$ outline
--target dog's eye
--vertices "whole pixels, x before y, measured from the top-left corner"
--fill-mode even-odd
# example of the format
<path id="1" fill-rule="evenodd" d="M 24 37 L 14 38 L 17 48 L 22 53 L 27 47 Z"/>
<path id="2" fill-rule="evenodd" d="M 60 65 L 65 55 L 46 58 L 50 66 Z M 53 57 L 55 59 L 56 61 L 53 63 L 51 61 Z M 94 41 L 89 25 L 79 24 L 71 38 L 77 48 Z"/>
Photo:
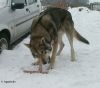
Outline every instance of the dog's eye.
<path id="1" fill-rule="evenodd" d="M 41 54 L 46 54 L 46 51 L 41 51 Z"/>

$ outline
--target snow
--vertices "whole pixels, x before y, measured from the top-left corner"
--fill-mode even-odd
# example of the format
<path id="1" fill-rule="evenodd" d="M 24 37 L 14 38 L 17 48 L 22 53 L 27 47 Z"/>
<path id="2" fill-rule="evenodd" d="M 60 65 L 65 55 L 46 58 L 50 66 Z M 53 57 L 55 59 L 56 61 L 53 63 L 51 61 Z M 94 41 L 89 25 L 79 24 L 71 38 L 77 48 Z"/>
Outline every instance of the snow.
<path id="1" fill-rule="evenodd" d="M 57 56 L 55 65 L 54 69 L 50 70 L 48 74 L 37 74 L 39 73 L 32 74 L 28 74 L 23 72 L 23 69 L 35 69 L 38 67 L 32 66 L 32 64 L 35 60 L 32 56 L 29 50 L 24 44 L 29 42 L 29 36 L 25 39 L 12 50 L 5 50 L 0 56 L 0 88 L 100 88 L 100 12 L 98 11 L 91 11 L 84 7 L 82 11 L 79 11 L 79 8 L 75 8 L 71 9 L 70 7 L 69 11 L 73 14 L 72 15 L 75 25 L 76 30 L 90 42 L 90 45 L 87 45 L 77 41 L 76 39 L 74 42 L 74 46 L 76 53 L 76 57 L 77 61 L 75 62 L 71 62 L 70 51 L 70 47 L 67 39 L 64 34 L 64 36 L 63 39 L 66 46 L 60 56 Z"/>

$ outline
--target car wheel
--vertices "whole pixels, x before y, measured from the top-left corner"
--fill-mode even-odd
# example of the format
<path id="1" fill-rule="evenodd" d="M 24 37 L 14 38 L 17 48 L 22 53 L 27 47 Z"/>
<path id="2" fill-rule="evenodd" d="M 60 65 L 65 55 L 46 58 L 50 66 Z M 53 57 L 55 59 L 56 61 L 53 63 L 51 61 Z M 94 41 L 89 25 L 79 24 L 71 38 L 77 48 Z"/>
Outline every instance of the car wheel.
<path id="1" fill-rule="evenodd" d="M 3 50 L 7 50 L 9 47 L 9 40 L 7 36 L 8 35 L 3 34 L 5 33 L 0 33 L 0 54 Z"/>

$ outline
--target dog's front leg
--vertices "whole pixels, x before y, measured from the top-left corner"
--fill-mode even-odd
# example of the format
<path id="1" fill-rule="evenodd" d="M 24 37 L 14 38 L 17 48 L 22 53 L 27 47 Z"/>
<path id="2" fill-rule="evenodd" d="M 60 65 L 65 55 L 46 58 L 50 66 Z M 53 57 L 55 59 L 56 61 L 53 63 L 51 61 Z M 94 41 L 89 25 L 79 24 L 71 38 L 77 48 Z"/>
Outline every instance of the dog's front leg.
<path id="1" fill-rule="evenodd" d="M 58 41 L 54 43 L 53 48 L 52 55 L 50 61 L 50 65 L 48 69 L 53 69 L 54 65 L 57 52 L 58 46 Z"/>
<path id="2" fill-rule="evenodd" d="M 39 58 L 39 68 L 38 70 L 41 74 L 42 72 L 42 58 Z"/>

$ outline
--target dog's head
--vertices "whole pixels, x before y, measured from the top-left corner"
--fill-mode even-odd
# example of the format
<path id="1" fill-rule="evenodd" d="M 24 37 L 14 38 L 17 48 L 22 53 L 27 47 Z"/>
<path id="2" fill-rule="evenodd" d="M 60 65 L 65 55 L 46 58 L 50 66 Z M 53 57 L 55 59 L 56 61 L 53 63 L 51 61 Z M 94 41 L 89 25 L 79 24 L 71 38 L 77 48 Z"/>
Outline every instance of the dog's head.
<path id="1" fill-rule="evenodd" d="M 35 38 L 31 38 L 30 43 L 31 44 L 25 44 L 31 51 L 32 54 L 34 58 L 39 58 L 44 59 L 41 61 L 45 62 L 43 61 L 47 62 L 48 60 L 49 58 L 50 60 L 50 53 L 52 50 L 52 46 L 50 42 L 46 41 L 47 40 L 43 37 L 33 37 Z"/>

